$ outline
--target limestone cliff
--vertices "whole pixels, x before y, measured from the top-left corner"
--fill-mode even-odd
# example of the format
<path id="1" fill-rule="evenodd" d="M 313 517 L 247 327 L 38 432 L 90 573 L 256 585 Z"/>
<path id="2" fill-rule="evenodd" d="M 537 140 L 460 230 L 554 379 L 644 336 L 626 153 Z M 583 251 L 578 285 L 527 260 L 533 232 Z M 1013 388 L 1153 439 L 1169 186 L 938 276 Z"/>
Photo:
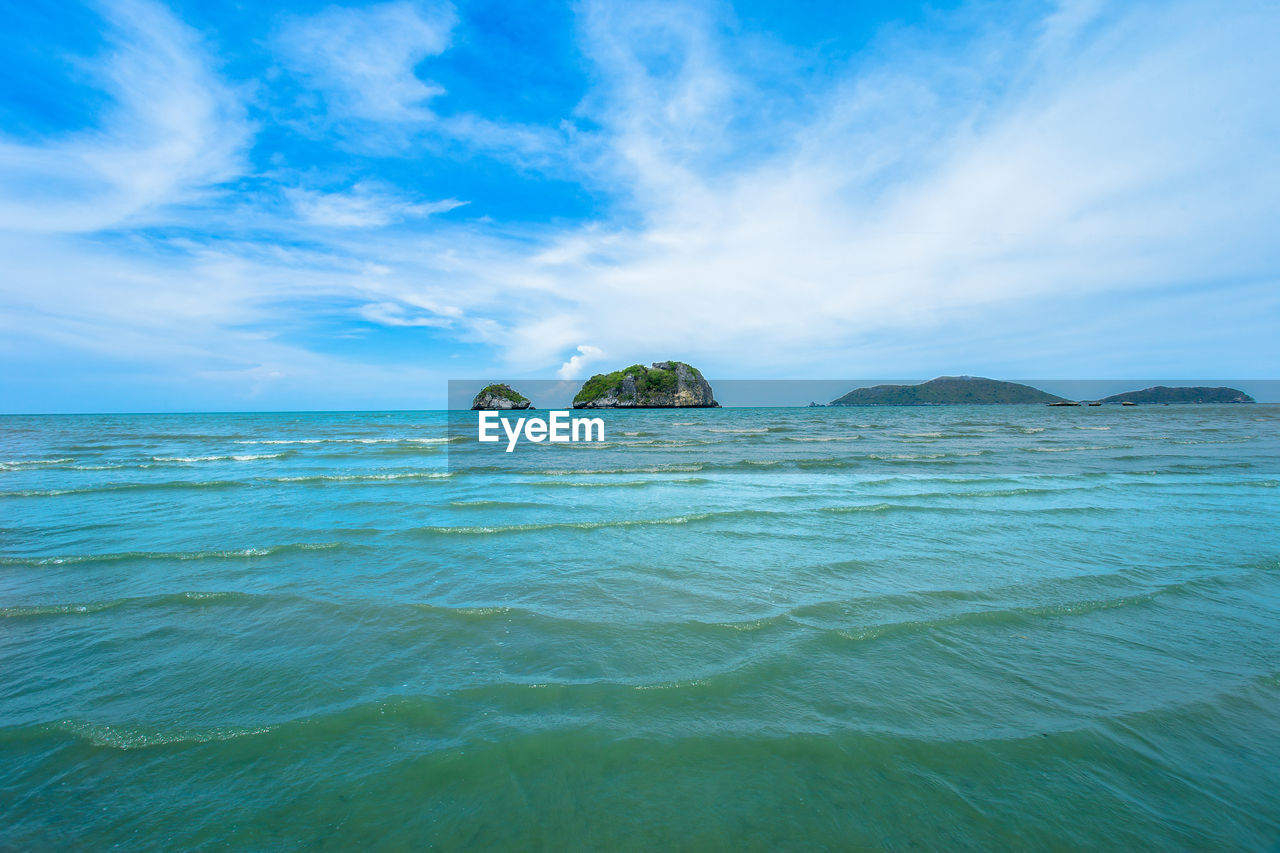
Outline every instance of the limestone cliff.
<path id="1" fill-rule="evenodd" d="M 471 410 L 500 410 L 533 409 L 531 401 L 506 384 L 491 384 L 482 389 L 474 398 L 471 406 Z"/>
<path id="2" fill-rule="evenodd" d="M 654 362 L 650 368 L 638 364 L 607 374 L 597 374 L 586 381 L 574 399 L 573 408 L 703 408 L 720 407 L 713 395 L 712 388 L 699 371 L 686 363 L 674 361 Z"/>

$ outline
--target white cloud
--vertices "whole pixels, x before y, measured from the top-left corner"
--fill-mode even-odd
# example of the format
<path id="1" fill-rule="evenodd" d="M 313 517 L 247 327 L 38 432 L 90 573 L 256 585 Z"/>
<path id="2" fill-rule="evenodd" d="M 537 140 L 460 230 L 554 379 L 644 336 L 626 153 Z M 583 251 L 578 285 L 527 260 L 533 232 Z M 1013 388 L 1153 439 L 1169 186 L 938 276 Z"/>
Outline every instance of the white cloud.
<path id="1" fill-rule="evenodd" d="M 467 203 L 453 198 L 428 202 L 412 201 L 390 190 L 366 183 L 358 183 L 349 192 L 323 192 L 296 188 L 286 191 L 286 195 L 300 217 L 307 223 L 324 227 L 345 228 L 370 228 L 384 226 L 409 219 L 418 219 L 455 209 Z"/>
<path id="2" fill-rule="evenodd" d="M 428 102 L 445 91 L 439 85 L 418 77 L 417 66 L 427 58 L 445 51 L 456 17 L 450 4 L 428 6 L 405 2 L 396 2 L 360 8 L 333 7 L 309 17 L 292 19 L 278 39 L 285 62 L 323 91 L 332 114 L 375 121 L 421 121 L 433 118 Z"/>
<path id="3" fill-rule="evenodd" d="M 163 7 L 145 0 L 120 0 L 105 7 L 109 51 L 97 68 L 96 85 L 111 98 L 97 128 L 35 143 L 0 136 L 0 227 L 20 230 L 89 231 L 124 224 L 143 224 L 169 205 L 196 201 L 208 188 L 241 173 L 250 130 L 236 93 L 214 75 L 200 38 Z"/>
<path id="4" fill-rule="evenodd" d="M 393 302 L 381 302 L 362 305 L 358 312 L 366 320 L 381 325 L 395 327 L 427 327 L 446 328 L 453 325 L 453 318 L 459 314 L 456 309 L 435 314 L 419 312 L 415 314 L 407 310 L 401 304 Z"/>
<path id="5" fill-rule="evenodd" d="M 577 353 L 562 365 L 557 372 L 557 379 L 570 379 L 581 378 L 587 365 L 597 362 L 606 356 L 604 351 L 596 347 L 588 345 L 578 345 Z"/>
<path id="6" fill-rule="evenodd" d="M 1094 19 L 1083 6 L 1055 18 L 1041 47 L 998 32 L 939 65 L 935 56 L 897 49 L 881 63 L 865 61 L 784 122 L 770 127 L 771 144 L 761 147 L 741 126 L 770 107 L 756 103 L 751 78 L 696 12 L 682 16 L 669 4 L 608 5 L 590 11 L 590 49 L 609 88 L 592 96 L 612 144 L 614 175 L 631 192 L 637 226 L 594 225 L 557 234 L 544 244 L 520 282 L 539 281 L 565 304 L 556 322 L 539 321 L 540 340 L 527 342 L 525 315 L 498 316 L 512 360 L 543 364 L 550 353 L 589 334 L 622 360 L 686 353 L 746 370 L 813 369 L 872 375 L 882 372 L 883 336 L 890 333 L 926 352 L 949 335 L 956 355 L 936 355 L 939 370 L 972 351 L 971 326 L 998 310 L 1032 333 L 1020 346 L 1029 353 L 1070 314 L 1044 314 L 1046 300 L 1073 302 L 1076 312 L 1119 310 L 1117 295 L 1221 284 L 1200 296 L 1209 303 L 1246 293 L 1250 284 L 1280 278 L 1280 260 L 1267 226 L 1280 219 L 1280 147 L 1275 146 L 1280 99 L 1262 80 L 1280 71 L 1272 46 L 1280 35 L 1280 12 L 1262 5 L 1210 10 L 1196 4 L 1138 8 L 1128 16 Z M 1181 360 L 1178 327 L 1145 328 L 1140 308 L 1129 302 L 1130 324 L 1166 358 Z M 1069 373 L 1099 363 L 1098 349 L 1128 352 L 1131 345 L 1104 339 L 1056 368 Z M 1257 358 L 1221 353 L 1245 366 Z"/>
<path id="7" fill-rule="evenodd" d="M 446 88 L 430 79 L 429 61 L 446 51 L 458 19 L 453 6 L 443 0 L 431 2 L 393 2 L 363 7 L 332 7 L 309 16 L 290 17 L 275 41 L 280 62 L 324 98 L 322 115 L 308 117 L 327 131 L 339 130 L 345 147 L 403 154 L 419 152 L 424 141 L 459 144 L 471 151 L 482 152 L 503 158 L 520 168 L 581 178 L 578 167 L 595 154 L 595 140 L 566 120 L 551 128 L 486 117 L 453 104 L 439 115 L 432 104 L 447 95 Z"/>

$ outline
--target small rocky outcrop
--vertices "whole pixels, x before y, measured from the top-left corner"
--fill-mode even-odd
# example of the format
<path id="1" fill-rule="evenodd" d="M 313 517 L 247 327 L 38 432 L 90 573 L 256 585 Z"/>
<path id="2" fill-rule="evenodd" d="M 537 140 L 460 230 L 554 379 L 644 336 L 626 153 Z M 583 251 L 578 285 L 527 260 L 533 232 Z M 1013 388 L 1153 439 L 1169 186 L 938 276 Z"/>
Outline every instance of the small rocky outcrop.
<path id="1" fill-rule="evenodd" d="M 474 398 L 471 406 L 471 410 L 516 410 L 535 409 L 530 400 L 506 384 L 491 384 L 482 389 Z"/>
<path id="2" fill-rule="evenodd" d="M 574 409 L 591 408 L 712 408 L 720 405 L 714 398 L 712 389 L 699 370 L 685 363 L 676 361 L 654 362 L 649 368 L 638 364 L 607 374 L 598 374 L 587 380 L 574 398 L 573 405 Z"/>

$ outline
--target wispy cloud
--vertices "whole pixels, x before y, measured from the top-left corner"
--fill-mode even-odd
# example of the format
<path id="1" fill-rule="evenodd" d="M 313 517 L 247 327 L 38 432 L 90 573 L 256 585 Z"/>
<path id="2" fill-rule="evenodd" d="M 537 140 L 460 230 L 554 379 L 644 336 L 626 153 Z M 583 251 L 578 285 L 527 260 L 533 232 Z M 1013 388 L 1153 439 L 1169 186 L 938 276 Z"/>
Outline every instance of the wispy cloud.
<path id="1" fill-rule="evenodd" d="M 337 117 L 387 122 L 413 122 L 433 119 L 429 101 L 445 91 L 442 87 L 418 76 L 419 63 L 446 50 L 456 16 L 450 4 L 423 5 L 407 2 L 394 2 L 365 7 L 333 7 L 312 16 L 291 19 L 279 37 L 282 58 L 289 67 L 304 76 L 324 94 L 330 113 Z"/>
<path id="2" fill-rule="evenodd" d="M 251 129 L 236 93 L 211 70 L 201 39 L 161 5 L 143 0 L 123 0 L 104 9 L 108 47 L 105 56 L 95 66 L 94 83 L 110 100 L 98 128 L 35 141 L 0 137 L 0 227 L 17 230 L 88 231 L 125 224 L 144 224 L 168 205 L 196 201 L 212 187 L 241 173 Z"/>
<path id="3" fill-rule="evenodd" d="M 307 120 L 323 129 L 344 128 L 343 139 L 346 146 L 377 151 L 411 151 L 429 141 L 439 148 L 462 145 L 466 150 L 499 156 L 521 167 L 564 173 L 567 154 L 590 147 L 591 140 L 584 138 L 567 119 L 548 127 L 484 116 L 465 104 L 438 111 L 433 104 L 449 95 L 445 87 L 431 78 L 431 61 L 447 51 L 458 16 L 448 2 L 394 2 L 366 6 L 331 7 L 318 13 L 290 17 L 276 39 L 281 63 L 305 83 L 305 97 L 317 92 L 324 103 L 322 112 L 307 111 Z"/>
<path id="4" fill-rule="evenodd" d="M 370 322 L 393 327 L 426 327 L 447 328 L 454 325 L 454 321 L 461 316 L 461 311 L 452 306 L 417 305 L 415 311 L 398 302 L 381 302 L 367 304 L 360 307 L 359 312 L 362 317 Z"/>
<path id="5" fill-rule="evenodd" d="M 324 227 L 347 228 L 374 228 L 410 219 L 418 219 L 452 210 L 467 203 L 453 199 L 431 201 L 413 201 L 387 188 L 362 182 L 345 192 L 327 192 L 296 188 L 286 190 L 286 195 L 300 217 L 308 224 Z"/>
<path id="6" fill-rule="evenodd" d="M 879 61 L 864 60 L 836 79 L 762 147 L 736 129 L 753 114 L 771 110 L 752 101 L 758 90 L 710 25 L 669 5 L 592 8 L 588 33 L 610 88 L 596 96 L 612 141 L 615 173 L 632 190 L 642 221 L 637 227 L 590 226 L 553 237 L 534 272 L 570 303 L 562 347 L 570 349 L 583 328 L 620 357 L 680 351 L 754 370 L 763 365 L 839 364 L 841 372 L 881 372 L 879 335 L 889 330 L 922 343 L 945 334 L 961 339 L 980 310 L 1021 305 L 1017 322 L 1031 333 L 1023 349 L 1071 315 L 1046 315 L 1045 300 L 1068 299 L 1078 314 L 1112 310 L 1111 295 L 1217 283 L 1202 298 L 1231 299 L 1230 283 L 1276 279 L 1278 254 L 1263 225 L 1280 217 L 1274 94 L 1261 84 L 1260 69 L 1280 70 L 1268 43 L 1280 32 L 1280 16 L 1262 6 L 1209 12 L 1198 5 L 1139 7 L 1121 16 L 1091 17 L 1084 6 L 1044 22 L 1042 39 L 1028 43 L 999 31 L 962 45 L 941 66 L 934 56 L 898 48 Z M 1178 331 L 1144 331 L 1165 358 L 1176 358 Z M 1082 352 L 1057 370 L 1096 369 L 1095 352 Z M 937 367 L 980 355 L 961 343 Z M 516 357 L 539 358 L 541 346 Z"/>

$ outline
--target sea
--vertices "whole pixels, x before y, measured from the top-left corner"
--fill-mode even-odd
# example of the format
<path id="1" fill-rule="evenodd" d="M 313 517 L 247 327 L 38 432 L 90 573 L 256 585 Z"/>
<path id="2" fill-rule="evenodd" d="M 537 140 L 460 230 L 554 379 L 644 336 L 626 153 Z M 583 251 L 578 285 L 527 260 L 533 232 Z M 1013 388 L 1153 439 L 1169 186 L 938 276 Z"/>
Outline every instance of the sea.
<path id="1" fill-rule="evenodd" d="M 7 416 L 0 418 L 0 850 L 846 850 L 1277 850 L 1280 822 L 1280 405 L 1113 407 L 780 408 L 605 412 L 606 441 L 465 458 L 467 441 L 444 412 Z"/>

